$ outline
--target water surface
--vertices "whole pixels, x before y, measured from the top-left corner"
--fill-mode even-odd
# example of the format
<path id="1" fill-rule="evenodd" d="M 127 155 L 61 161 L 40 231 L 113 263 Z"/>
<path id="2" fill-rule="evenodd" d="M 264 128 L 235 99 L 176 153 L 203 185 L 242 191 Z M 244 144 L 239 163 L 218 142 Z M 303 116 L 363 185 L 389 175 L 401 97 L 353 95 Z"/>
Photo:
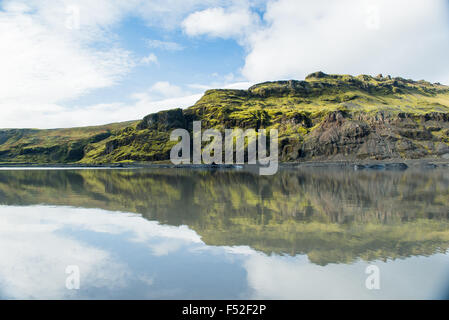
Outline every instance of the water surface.
<path id="1" fill-rule="evenodd" d="M 274 176 L 259 176 L 245 171 L 151 169 L 133 170 L 0 170 L 0 299 L 36 298 L 43 299 L 295 299 L 399 298 L 438 299 L 449 297 L 449 173 L 442 169 L 403 172 L 335 170 L 281 170 Z M 80 290 L 66 289 L 66 266 L 78 266 L 80 271 Z M 366 267 L 375 265 L 380 273 L 380 289 L 369 290 L 366 286 Z"/>

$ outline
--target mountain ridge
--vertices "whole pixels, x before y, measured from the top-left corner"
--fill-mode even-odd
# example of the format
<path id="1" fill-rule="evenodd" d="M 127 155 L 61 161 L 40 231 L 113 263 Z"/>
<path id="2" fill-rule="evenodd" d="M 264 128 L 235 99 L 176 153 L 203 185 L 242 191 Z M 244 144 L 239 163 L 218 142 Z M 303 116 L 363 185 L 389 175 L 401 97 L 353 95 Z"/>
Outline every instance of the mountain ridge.
<path id="1" fill-rule="evenodd" d="M 376 76 L 329 75 L 322 72 L 316 72 L 309 75 L 303 80 L 284 80 L 259 83 L 245 90 L 229 89 L 210 89 L 192 106 L 185 109 L 177 108 L 147 115 L 141 120 L 94 127 L 44 130 L 28 129 L 16 129 L 0 130 L 0 162 L 69 163 L 97 164 L 142 161 L 167 161 L 174 142 L 169 141 L 170 130 L 177 128 L 191 130 L 193 121 L 202 121 L 203 128 L 229 129 L 238 127 L 244 129 L 274 128 L 279 130 L 279 155 L 281 161 L 388 159 L 449 158 L 449 87 L 441 84 L 380 75 Z"/>

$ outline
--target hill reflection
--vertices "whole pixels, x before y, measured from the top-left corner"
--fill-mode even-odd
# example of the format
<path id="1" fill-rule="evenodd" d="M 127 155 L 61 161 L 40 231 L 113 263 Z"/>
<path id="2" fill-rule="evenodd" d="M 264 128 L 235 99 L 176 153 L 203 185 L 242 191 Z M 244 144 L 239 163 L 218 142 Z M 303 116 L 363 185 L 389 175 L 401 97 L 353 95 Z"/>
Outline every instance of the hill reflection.
<path id="1" fill-rule="evenodd" d="M 314 170 L 281 170 L 276 176 L 261 176 L 239 171 L 212 171 L 194 170 L 152 169 L 148 170 L 26 170 L 0 171 L 0 203 L 4 205 L 18 205 L 25 206 L 41 204 L 91 208 L 140 213 L 147 219 L 174 226 L 185 225 L 197 232 L 206 244 L 221 246 L 246 245 L 268 254 L 272 253 L 293 255 L 307 254 L 311 262 L 321 265 L 332 263 L 349 263 L 359 259 L 369 261 L 377 259 L 391 259 L 445 252 L 449 246 L 449 172 L 442 170 L 391 172 Z"/>

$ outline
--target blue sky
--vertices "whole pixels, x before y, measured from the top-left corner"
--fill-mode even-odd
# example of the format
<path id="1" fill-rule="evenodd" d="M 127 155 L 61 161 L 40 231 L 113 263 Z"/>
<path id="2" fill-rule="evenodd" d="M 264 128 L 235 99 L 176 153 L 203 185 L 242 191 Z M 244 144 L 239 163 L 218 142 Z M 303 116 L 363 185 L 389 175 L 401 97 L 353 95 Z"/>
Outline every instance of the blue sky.
<path id="1" fill-rule="evenodd" d="M 72 105 L 82 103 L 87 105 L 92 103 L 113 102 L 125 97 L 129 99 L 128 92 L 144 91 L 157 82 L 168 82 L 195 93 L 203 92 L 202 88 L 192 88 L 191 85 L 218 86 L 245 79 L 237 74 L 244 64 L 245 49 L 232 39 L 228 39 L 205 37 L 198 38 L 187 37 L 180 29 L 168 30 L 155 27 L 148 27 L 143 19 L 136 17 L 130 17 L 115 27 L 113 31 L 117 38 L 120 46 L 132 52 L 139 64 L 128 73 L 123 81 L 112 87 L 97 90 L 75 101 L 71 101 Z M 157 61 L 146 64 L 138 62 L 151 54 L 157 57 Z"/>
<path id="2" fill-rule="evenodd" d="M 321 70 L 328 73 L 361 74 L 376 75 L 380 73 L 449 84 L 449 64 L 446 57 L 449 47 L 449 8 L 447 0 L 398 0 L 393 2 L 385 0 L 320 0 L 316 1 L 296 0 L 69 0 L 0 0 L 0 107 L 2 111 L 0 127 L 29 127 L 46 128 L 91 125 L 142 118 L 147 114 L 170 108 L 191 106 L 207 88 L 247 88 L 252 84 L 264 81 L 286 79 L 302 79 L 309 73 Z"/>

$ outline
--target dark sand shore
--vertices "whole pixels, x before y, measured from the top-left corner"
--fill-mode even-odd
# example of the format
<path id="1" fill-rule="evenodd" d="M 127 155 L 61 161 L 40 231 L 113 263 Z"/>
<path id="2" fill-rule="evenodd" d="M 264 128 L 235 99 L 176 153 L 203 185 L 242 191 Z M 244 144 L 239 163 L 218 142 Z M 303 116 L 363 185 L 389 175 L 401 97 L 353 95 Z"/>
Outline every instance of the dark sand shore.
<path id="1" fill-rule="evenodd" d="M 312 168 L 342 168 L 358 170 L 404 170 L 410 168 L 422 169 L 443 168 L 449 168 L 449 159 L 416 159 L 412 160 L 396 159 L 391 159 L 387 160 L 371 160 L 349 161 L 317 161 L 295 162 L 283 162 L 279 163 L 279 169 Z M 62 164 L 56 163 L 52 164 L 30 163 L 0 163 L 0 168 L 5 169 L 76 169 L 123 169 L 146 168 L 201 169 L 255 169 L 260 167 L 258 165 L 238 164 L 189 164 L 175 165 L 169 162 L 159 163 L 137 162 L 131 163 L 93 164 L 80 164 L 76 163 L 68 164 Z"/>

